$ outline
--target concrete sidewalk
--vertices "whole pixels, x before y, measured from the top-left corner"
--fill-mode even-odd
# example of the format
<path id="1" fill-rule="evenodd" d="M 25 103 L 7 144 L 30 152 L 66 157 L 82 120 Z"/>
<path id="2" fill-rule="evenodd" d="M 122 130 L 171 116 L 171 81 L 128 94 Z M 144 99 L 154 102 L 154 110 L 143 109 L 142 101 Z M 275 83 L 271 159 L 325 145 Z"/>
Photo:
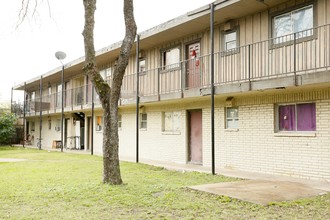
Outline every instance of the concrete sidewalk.
<path id="1" fill-rule="evenodd" d="M 230 177 L 241 178 L 241 181 L 219 183 L 196 186 L 190 186 L 189 188 L 214 194 L 226 196 L 262 205 L 267 205 L 273 202 L 278 202 L 294 200 L 326 194 L 330 192 L 330 181 L 325 181 L 313 180 L 274 175 L 241 171 L 228 169 L 217 169 L 216 172 L 218 175 L 222 175 Z M 188 171 L 194 171 L 211 173 L 211 168 L 207 168 L 198 165 L 188 164 L 162 163 L 155 161 L 143 161 L 142 163 L 150 164 L 151 165 L 164 167 L 166 169 L 179 171 L 183 172 Z"/>

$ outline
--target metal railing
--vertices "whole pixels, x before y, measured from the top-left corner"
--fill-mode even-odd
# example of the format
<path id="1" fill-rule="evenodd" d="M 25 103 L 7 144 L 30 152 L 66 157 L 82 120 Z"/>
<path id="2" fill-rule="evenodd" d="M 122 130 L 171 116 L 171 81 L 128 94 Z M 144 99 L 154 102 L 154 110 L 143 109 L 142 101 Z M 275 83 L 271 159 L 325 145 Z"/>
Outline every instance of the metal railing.
<path id="1" fill-rule="evenodd" d="M 324 25 L 315 28 L 247 45 L 241 46 L 232 50 L 215 52 L 214 57 L 215 62 L 214 71 L 215 69 L 214 81 L 215 85 L 219 85 L 235 83 L 248 82 L 290 76 L 294 76 L 307 73 L 329 70 L 330 66 L 330 25 Z M 147 96 L 154 96 L 171 93 L 175 93 L 190 89 L 201 88 L 210 86 L 210 67 L 211 53 L 207 55 L 166 66 L 161 66 L 157 68 L 144 71 L 139 73 L 139 93 L 140 97 Z M 32 100 L 27 100 L 25 104 L 25 110 L 28 115 L 35 114 L 39 111 L 60 111 L 61 105 L 61 92 L 42 97 L 42 103 L 39 98 Z M 65 107 L 71 107 L 79 105 L 90 104 L 92 101 L 92 85 L 89 84 L 84 86 L 64 91 L 65 103 Z M 121 99 L 127 99 L 135 97 L 136 93 L 136 73 L 129 73 L 124 76 L 121 91 Z M 99 103 L 98 95 L 95 91 L 94 102 Z M 110 85 L 111 80 L 111 76 L 107 80 Z"/>

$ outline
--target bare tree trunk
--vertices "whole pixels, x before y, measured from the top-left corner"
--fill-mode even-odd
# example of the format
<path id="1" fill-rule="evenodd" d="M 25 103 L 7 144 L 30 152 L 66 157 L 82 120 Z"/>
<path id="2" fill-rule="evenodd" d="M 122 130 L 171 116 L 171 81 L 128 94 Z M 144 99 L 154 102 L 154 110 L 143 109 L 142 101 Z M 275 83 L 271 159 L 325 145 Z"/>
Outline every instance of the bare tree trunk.
<path id="1" fill-rule="evenodd" d="M 100 99 L 104 113 L 103 147 L 103 183 L 122 184 L 122 181 L 120 171 L 118 150 L 119 146 L 118 127 L 118 104 L 122 82 L 126 67 L 127 67 L 131 49 L 135 40 L 136 32 L 136 25 L 133 12 L 133 0 L 124 0 L 124 13 L 126 32 L 125 37 L 122 43 L 121 50 L 118 59 L 117 65 L 114 70 L 112 83 L 110 88 L 108 84 L 103 80 L 97 68 L 96 63 L 93 32 L 94 28 L 94 15 L 96 8 L 96 0 L 83 0 L 85 11 L 85 24 L 83 33 L 85 49 L 85 59 L 84 72 L 90 77 L 92 82 L 95 87 Z"/>

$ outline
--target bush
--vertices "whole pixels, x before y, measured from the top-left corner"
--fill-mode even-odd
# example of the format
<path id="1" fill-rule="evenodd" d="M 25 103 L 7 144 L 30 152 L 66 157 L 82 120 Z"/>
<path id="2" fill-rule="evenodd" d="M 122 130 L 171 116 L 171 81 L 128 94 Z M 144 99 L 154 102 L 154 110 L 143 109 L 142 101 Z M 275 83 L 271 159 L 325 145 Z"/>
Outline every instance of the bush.
<path id="1" fill-rule="evenodd" d="M 15 124 L 17 119 L 16 118 L 13 114 L 9 113 L 4 113 L 0 115 L 0 144 L 9 144 L 11 139 L 15 134 Z"/>

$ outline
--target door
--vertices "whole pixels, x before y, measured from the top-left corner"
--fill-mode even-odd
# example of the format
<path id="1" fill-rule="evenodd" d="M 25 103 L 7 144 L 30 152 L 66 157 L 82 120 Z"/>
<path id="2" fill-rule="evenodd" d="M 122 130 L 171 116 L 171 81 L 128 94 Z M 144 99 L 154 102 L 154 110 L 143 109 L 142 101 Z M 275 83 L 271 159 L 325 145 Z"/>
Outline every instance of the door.
<path id="1" fill-rule="evenodd" d="M 189 137 L 188 135 L 189 141 L 189 158 L 188 158 L 190 163 L 198 164 L 202 164 L 203 149 L 202 146 L 202 112 L 201 110 L 198 110 L 194 111 L 189 111 L 188 117 L 189 117 L 188 121 L 189 125 L 188 132 L 189 130 Z"/>
<path id="2" fill-rule="evenodd" d="M 196 43 L 194 43 L 187 46 L 187 58 L 186 56 L 187 61 L 186 80 L 186 86 L 188 89 L 193 88 L 199 88 L 201 84 L 201 80 L 200 61 L 199 59 L 200 55 L 200 43 L 198 42 Z"/>
<path id="3" fill-rule="evenodd" d="M 92 127 L 91 129 L 92 125 L 91 127 L 92 123 L 92 117 L 88 117 L 87 120 L 87 150 L 90 150 L 92 145 Z"/>
<path id="4" fill-rule="evenodd" d="M 64 140 L 64 145 L 63 145 L 66 149 L 68 146 L 67 147 L 68 132 L 68 128 L 70 119 L 69 118 L 65 118 L 64 131 L 64 138 L 63 142 Z"/>

